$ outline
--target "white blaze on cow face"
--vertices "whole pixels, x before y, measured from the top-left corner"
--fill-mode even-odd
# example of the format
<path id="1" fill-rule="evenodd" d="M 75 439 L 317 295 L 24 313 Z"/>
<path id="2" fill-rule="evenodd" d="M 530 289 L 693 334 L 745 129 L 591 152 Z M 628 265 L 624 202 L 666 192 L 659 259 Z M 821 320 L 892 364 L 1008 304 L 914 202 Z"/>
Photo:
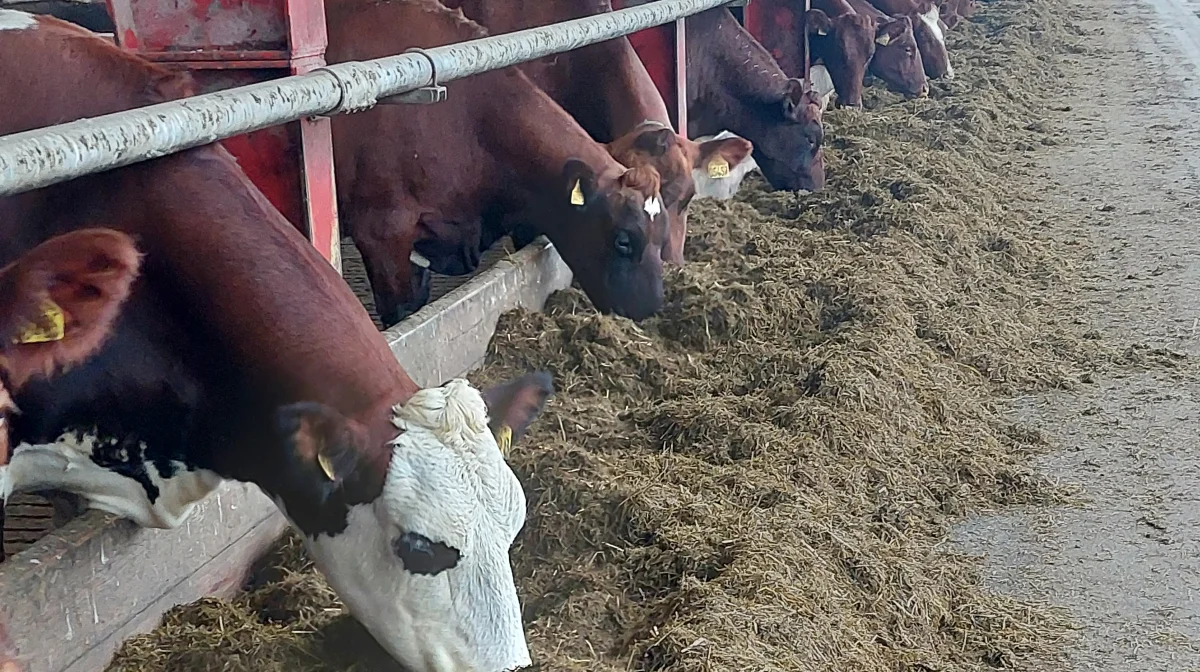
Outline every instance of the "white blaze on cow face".
<path id="1" fill-rule="evenodd" d="M 321 535 L 305 540 L 315 562 L 352 613 L 393 657 L 415 672 L 456 671 L 501 672 L 531 665 L 508 551 L 525 520 L 526 502 L 522 487 L 502 455 L 488 425 L 487 408 L 480 393 L 463 380 L 454 380 L 442 387 L 421 390 L 394 413 L 401 434 L 393 441 L 393 456 L 381 496 L 374 502 L 350 509 L 347 530 L 335 536 Z"/>
<path id="2" fill-rule="evenodd" d="M 13 30 L 24 30 L 36 28 L 37 21 L 34 15 L 19 11 L 3 9 L 0 9 L 0 31 Z"/>
<path id="3" fill-rule="evenodd" d="M 925 23 L 934 37 L 943 48 L 947 48 L 944 32 L 941 27 L 940 12 L 939 8 L 934 4 L 927 12 L 919 15 L 920 20 Z M 947 61 L 947 70 L 944 79 L 953 79 L 955 75 L 951 62 Z"/>
<path id="4" fill-rule="evenodd" d="M 660 199 L 658 196 L 654 196 L 644 201 L 644 210 L 651 219 L 657 217 L 662 211 L 662 204 Z"/>

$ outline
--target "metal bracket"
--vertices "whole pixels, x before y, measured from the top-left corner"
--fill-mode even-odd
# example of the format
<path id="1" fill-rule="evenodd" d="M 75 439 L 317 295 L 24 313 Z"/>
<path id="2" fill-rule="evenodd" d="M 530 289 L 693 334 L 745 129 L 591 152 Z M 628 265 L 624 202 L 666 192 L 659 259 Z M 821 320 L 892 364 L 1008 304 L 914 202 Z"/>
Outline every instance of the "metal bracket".
<path id="1" fill-rule="evenodd" d="M 339 66 L 357 65 L 357 62 L 346 62 L 313 69 L 307 74 L 324 73 L 330 75 L 335 79 L 342 97 L 337 107 L 325 114 L 308 117 L 312 120 L 328 117 L 338 114 L 355 113 L 365 111 L 371 108 L 377 103 L 372 86 L 367 86 L 368 82 L 359 81 L 367 76 L 367 71 L 363 69 L 343 68 L 345 76 L 339 74 L 338 70 L 333 69 Z"/>
<path id="2" fill-rule="evenodd" d="M 447 97 L 447 91 L 446 87 L 438 84 L 436 64 L 432 58 L 423 48 L 409 48 L 402 53 L 416 53 L 424 56 L 429 63 L 431 71 L 431 84 L 402 94 L 380 98 L 377 104 L 386 105 L 395 105 L 408 104 L 429 105 L 445 101 Z"/>

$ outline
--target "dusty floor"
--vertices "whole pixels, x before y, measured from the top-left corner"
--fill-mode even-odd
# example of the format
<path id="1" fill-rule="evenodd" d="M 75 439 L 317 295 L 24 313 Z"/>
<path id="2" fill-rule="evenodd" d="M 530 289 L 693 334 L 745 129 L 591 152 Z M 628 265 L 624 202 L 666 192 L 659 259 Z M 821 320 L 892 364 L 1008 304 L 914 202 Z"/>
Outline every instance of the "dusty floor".
<path id="1" fill-rule="evenodd" d="M 1200 439 L 1200 384 L 1192 368 L 1181 361 L 1176 373 L 1104 374 L 1077 392 L 1029 396 L 1016 402 L 1012 419 L 1039 429 L 1058 450 L 1040 461 L 1048 475 L 1079 487 L 1083 505 L 972 520 L 958 529 L 958 540 L 968 552 L 985 554 L 988 585 L 1017 597 L 1044 600 L 1066 608 L 1081 630 L 1070 654 L 1070 670 L 1200 671 Z M 1092 53 L 1073 56 L 1076 88 L 1045 93 L 1063 109 L 1056 122 L 1065 144 L 1047 151 L 1038 159 L 1045 174 L 1045 212 L 1057 234 L 1087 257 L 1095 276 L 1082 297 L 1091 310 L 1087 319 L 1109 344 L 1130 343 L 1193 356 L 1200 354 L 1200 237 L 1197 227 L 1200 185 L 1200 2 L 1181 0 L 1075 0 L 1074 5 L 1090 32 Z"/>

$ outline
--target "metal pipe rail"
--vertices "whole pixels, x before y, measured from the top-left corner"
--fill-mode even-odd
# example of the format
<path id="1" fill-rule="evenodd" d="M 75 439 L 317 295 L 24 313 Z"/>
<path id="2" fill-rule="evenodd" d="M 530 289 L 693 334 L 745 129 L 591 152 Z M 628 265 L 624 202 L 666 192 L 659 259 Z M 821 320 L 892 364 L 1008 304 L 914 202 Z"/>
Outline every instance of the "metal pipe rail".
<path id="1" fill-rule="evenodd" d="M 382 98 L 404 94 L 434 84 L 434 74 L 438 84 L 612 39 L 727 4 L 731 0 L 662 0 L 636 7 L 535 28 L 368 61 L 339 63 L 298 75 L 0 137 L 0 197 L 32 190 L 97 172 L 141 162 L 252 131 L 308 117 L 367 110 Z"/>

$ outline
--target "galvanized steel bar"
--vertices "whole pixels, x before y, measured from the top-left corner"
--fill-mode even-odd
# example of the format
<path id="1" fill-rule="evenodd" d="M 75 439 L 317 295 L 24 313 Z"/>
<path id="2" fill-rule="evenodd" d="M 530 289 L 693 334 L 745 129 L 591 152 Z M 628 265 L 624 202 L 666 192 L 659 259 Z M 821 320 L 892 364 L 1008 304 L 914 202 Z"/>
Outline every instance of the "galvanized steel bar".
<path id="1" fill-rule="evenodd" d="M 301 118 L 367 109 L 381 98 L 411 91 L 431 84 L 431 59 L 440 83 L 518 64 L 629 34 L 727 4 L 730 0 L 662 0 L 609 13 L 430 49 L 421 54 L 410 53 L 368 61 L 343 63 L 295 76 L 0 137 L 0 196 L 10 195 L 150 159 Z"/>

